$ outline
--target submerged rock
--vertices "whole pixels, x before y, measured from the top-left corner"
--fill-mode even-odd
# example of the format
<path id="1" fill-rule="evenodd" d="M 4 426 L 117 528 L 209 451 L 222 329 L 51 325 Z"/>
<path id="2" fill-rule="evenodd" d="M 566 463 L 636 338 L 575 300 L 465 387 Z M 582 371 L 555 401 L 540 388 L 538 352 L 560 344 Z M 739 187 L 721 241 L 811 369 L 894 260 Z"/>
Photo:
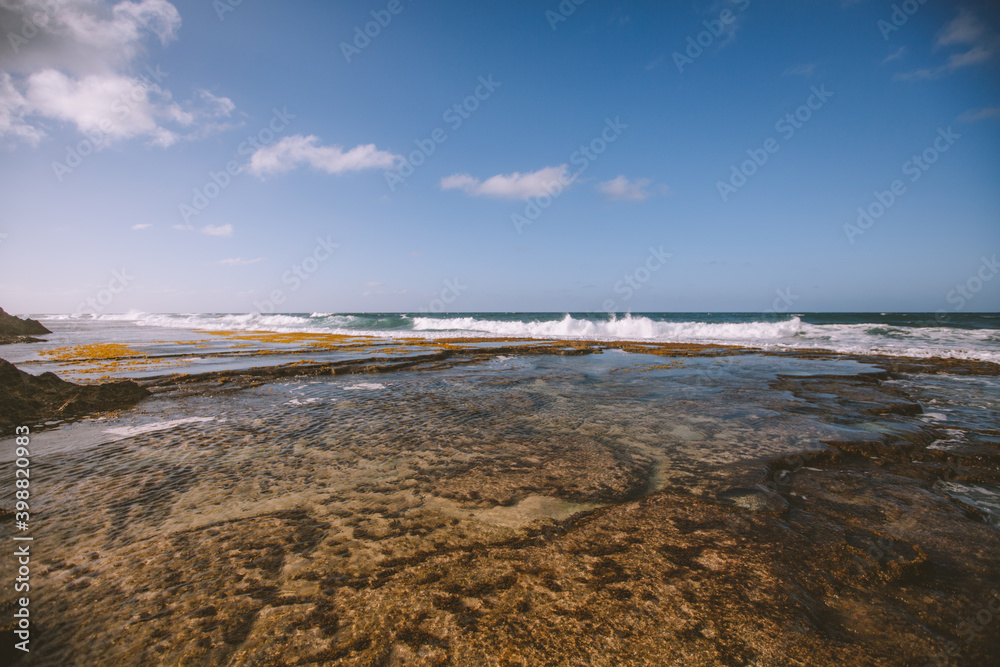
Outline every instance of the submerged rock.
<path id="1" fill-rule="evenodd" d="M 32 336 L 18 336 L 0 335 L 0 345 L 6 344 L 25 343 L 42 342 L 42 339 L 36 338 Z"/>
<path id="2" fill-rule="evenodd" d="M 5 434 L 16 426 L 36 424 L 46 420 L 76 417 L 93 412 L 119 409 L 130 406 L 151 393 L 131 381 L 119 381 L 96 385 L 78 385 L 61 379 L 53 373 L 47 373 L 37 376 L 21 371 L 7 361 L 0 359 L 0 432 Z"/>
<path id="3" fill-rule="evenodd" d="M 768 489 L 760 484 L 751 488 L 739 487 L 727 489 L 719 494 L 719 498 L 727 503 L 756 512 L 760 512 L 779 517 L 788 511 L 788 502 L 779 494 Z"/>
<path id="4" fill-rule="evenodd" d="M 474 368 L 423 384 L 414 374 L 385 377 L 393 391 L 353 391 L 336 375 L 453 369 L 479 352 L 447 351 L 389 360 L 375 358 L 144 379 L 155 392 L 177 391 L 149 412 L 207 405 L 227 419 L 171 420 L 173 428 L 137 433 L 114 445 L 53 455 L 46 460 L 47 538 L 35 620 L 46 633 L 31 664 L 66 664 L 66 655 L 83 664 L 546 665 L 873 665 L 994 664 L 1000 648 L 994 612 L 1000 578 L 1000 533 L 948 498 L 942 483 L 963 480 L 996 487 L 1000 480 L 994 445 L 969 453 L 928 448 L 938 438 L 932 426 L 912 419 L 916 401 L 874 376 L 799 376 L 735 397 L 732 424 L 698 433 L 666 437 L 689 411 L 685 397 L 657 403 L 641 385 L 592 383 L 567 367 L 492 374 Z M 764 409 L 838 425 L 825 450 L 758 449 L 761 440 L 824 437 L 797 418 L 781 429 L 750 420 Z M 289 377 L 310 378 L 294 388 L 234 391 Z M 0 369 L 20 382 L 64 383 L 53 375 L 28 378 L 8 364 Z M 717 440 L 755 455 L 734 461 L 710 447 Z"/>

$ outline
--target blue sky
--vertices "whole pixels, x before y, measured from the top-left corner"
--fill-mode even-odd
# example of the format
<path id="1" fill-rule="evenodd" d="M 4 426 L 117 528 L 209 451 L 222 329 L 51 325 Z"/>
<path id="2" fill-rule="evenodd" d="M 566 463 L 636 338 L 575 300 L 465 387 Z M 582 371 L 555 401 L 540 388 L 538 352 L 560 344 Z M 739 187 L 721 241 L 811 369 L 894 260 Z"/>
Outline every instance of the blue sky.
<path id="1" fill-rule="evenodd" d="M 876 1 L 546 2 L 214 2 L 0 1 L 0 179 L 4 192 L 0 229 L 0 305 L 13 313 L 79 312 L 83 303 L 96 312 L 409 311 L 431 308 L 444 290 L 454 311 L 683 311 L 955 310 L 947 295 L 958 286 L 978 287 L 960 307 L 966 311 L 1000 311 L 1000 282 L 985 268 L 1000 250 L 1000 23 L 994 2 L 911 1 L 894 16 L 893 3 Z"/>

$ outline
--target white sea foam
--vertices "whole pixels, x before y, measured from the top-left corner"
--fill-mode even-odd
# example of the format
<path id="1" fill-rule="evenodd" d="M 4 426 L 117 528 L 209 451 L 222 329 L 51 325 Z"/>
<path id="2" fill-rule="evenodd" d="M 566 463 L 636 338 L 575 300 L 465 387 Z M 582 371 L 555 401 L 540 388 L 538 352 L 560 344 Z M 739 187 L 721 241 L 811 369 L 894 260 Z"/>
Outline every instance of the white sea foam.
<path id="1" fill-rule="evenodd" d="M 1000 330 L 932 326 L 910 327 L 879 324 L 812 324 L 802 321 L 801 316 L 744 322 L 665 321 L 639 315 L 575 317 L 568 314 L 558 319 L 546 319 L 528 315 L 516 320 L 479 316 L 455 317 L 344 315 L 317 312 L 307 315 L 246 313 L 240 314 L 155 314 L 132 311 L 124 314 L 49 316 L 50 320 L 92 320 L 133 323 L 137 326 L 220 331 L 272 331 L 280 333 L 325 333 L 393 338 L 435 338 L 461 336 L 556 339 L 621 340 L 724 344 L 773 349 L 821 348 L 843 353 L 975 359 L 1000 362 Z"/>
<path id="2" fill-rule="evenodd" d="M 794 337 L 800 330 L 802 324 L 798 318 L 775 322 L 721 323 L 687 322 L 657 322 L 647 317 L 629 315 L 604 321 L 577 319 L 567 314 L 559 321 L 497 321 L 468 318 L 443 319 L 414 317 L 413 328 L 417 331 L 440 330 L 465 331 L 490 334 L 496 336 L 538 338 L 572 338 L 606 340 L 625 340 L 698 341 L 730 341 L 769 340 Z"/>
<path id="3" fill-rule="evenodd" d="M 192 417 L 190 418 L 185 418 L 125 427 L 118 427 L 107 429 L 103 432 L 110 434 L 126 437 L 147 433 L 168 430 L 184 424 L 214 421 L 215 417 Z"/>

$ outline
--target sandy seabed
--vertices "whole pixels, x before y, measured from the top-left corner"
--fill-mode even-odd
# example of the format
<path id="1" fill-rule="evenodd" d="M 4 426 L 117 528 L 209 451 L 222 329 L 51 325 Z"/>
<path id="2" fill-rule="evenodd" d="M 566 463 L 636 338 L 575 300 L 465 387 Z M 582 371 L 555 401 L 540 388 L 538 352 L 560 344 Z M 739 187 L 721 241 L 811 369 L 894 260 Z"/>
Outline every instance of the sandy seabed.
<path id="1" fill-rule="evenodd" d="M 463 340 L 378 344 L 365 340 L 283 339 L 263 333 L 226 336 L 226 351 L 188 340 L 183 355 L 139 355 L 126 346 L 43 354 L 65 374 L 131 376 L 153 394 L 132 408 L 52 422 L 33 435 L 32 642 L 27 656 L 8 650 L 5 661 L 36 665 L 989 665 L 1000 655 L 1000 538 L 994 508 L 1000 486 L 997 366 L 989 363 L 852 357 L 822 352 L 773 353 L 707 346 Z M 3 502 L 12 504 L 13 467 L 4 460 Z M 0 559 L 3 581 L 14 579 L 13 558 Z M 214 354 L 229 367 L 199 373 Z"/>

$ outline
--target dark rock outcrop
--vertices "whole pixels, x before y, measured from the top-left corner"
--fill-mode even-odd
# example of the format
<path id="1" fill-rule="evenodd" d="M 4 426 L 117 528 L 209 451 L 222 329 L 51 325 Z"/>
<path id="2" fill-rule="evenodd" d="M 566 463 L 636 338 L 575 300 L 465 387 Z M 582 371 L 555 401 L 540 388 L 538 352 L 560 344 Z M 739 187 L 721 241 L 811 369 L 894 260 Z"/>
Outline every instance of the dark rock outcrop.
<path id="1" fill-rule="evenodd" d="M 36 320 L 28 319 L 23 319 L 10 315 L 0 308 L 0 344 L 40 342 L 40 340 L 31 336 L 53 333 Z"/>
<path id="2" fill-rule="evenodd" d="M 24 372 L 0 358 L 0 434 L 11 435 L 14 427 L 22 425 L 34 425 L 47 420 L 72 418 L 94 412 L 120 409 L 130 406 L 149 395 L 149 391 L 130 381 L 118 381 L 97 385 L 78 385 L 61 379 L 51 372 L 36 376 Z"/>
<path id="3" fill-rule="evenodd" d="M 0 307 L 0 335 L 11 335 L 11 336 L 48 334 L 52 332 L 36 320 L 30 319 L 22 319 L 9 314 Z"/>

